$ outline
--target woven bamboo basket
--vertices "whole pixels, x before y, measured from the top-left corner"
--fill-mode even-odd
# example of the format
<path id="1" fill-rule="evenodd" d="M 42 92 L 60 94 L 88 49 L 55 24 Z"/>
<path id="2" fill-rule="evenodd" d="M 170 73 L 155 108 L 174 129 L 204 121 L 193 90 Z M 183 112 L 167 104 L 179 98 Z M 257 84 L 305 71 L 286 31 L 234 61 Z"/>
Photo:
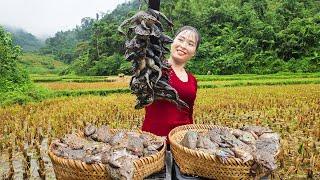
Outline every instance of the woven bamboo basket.
<path id="1" fill-rule="evenodd" d="M 105 165 L 101 163 L 88 164 L 80 160 L 67 159 L 57 156 L 51 151 L 52 147 L 51 143 L 48 153 L 53 165 L 54 170 L 57 179 L 62 180 L 92 180 L 111 179 L 110 175 Z M 133 178 L 135 180 L 139 180 L 144 178 L 154 173 L 161 171 L 164 167 L 165 161 L 165 157 L 166 143 L 165 143 L 161 150 L 157 153 L 153 155 L 145 157 L 139 159 L 134 161 L 134 169 L 135 167 Z M 121 131 L 129 131 L 122 129 L 111 129 L 112 133 L 115 133 Z M 147 132 L 141 132 L 146 133 L 151 135 L 155 139 L 159 137 Z"/>
<path id="2" fill-rule="evenodd" d="M 171 151 L 176 162 L 179 167 L 181 172 L 185 174 L 199 176 L 211 179 L 254 179 L 250 174 L 250 170 L 254 162 L 253 160 L 243 163 L 241 159 L 237 158 L 229 158 L 223 162 L 217 157 L 203 152 L 190 149 L 183 146 L 180 143 L 184 136 L 187 131 L 191 130 L 197 132 L 206 132 L 212 128 L 229 129 L 229 128 L 212 125 L 196 124 L 192 124 L 190 125 L 185 125 L 174 128 L 169 134 L 169 138 Z"/>

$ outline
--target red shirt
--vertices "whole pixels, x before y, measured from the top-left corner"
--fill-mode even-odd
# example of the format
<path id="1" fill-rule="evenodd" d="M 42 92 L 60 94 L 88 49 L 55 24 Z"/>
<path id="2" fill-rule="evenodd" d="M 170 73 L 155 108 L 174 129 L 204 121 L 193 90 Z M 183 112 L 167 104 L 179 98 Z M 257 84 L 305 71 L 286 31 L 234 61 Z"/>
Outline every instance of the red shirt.
<path id="1" fill-rule="evenodd" d="M 185 101 L 189 105 L 189 109 L 185 108 L 181 108 L 179 109 L 175 103 L 164 100 L 157 100 L 150 105 L 145 108 L 145 118 L 143 123 L 142 130 L 145 131 L 150 132 L 159 136 L 168 136 L 169 132 L 174 128 L 181 125 L 190 124 L 194 123 L 192 118 L 194 102 L 196 97 L 197 87 L 197 82 L 195 78 L 191 73 L 187 73 L 188 75 L 188 81 L 184 82 L 180 80 L 171 68 L 169 75 L 169 83 L 172 87 L 176 89 L 181 100 Z"/>

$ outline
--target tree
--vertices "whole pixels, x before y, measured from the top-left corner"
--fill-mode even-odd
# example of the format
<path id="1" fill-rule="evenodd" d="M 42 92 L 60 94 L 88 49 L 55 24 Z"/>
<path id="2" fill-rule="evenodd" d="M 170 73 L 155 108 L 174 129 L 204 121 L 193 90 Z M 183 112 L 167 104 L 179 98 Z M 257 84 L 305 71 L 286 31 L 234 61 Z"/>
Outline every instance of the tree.
<path id="1" fill-rule="evenodd" d="M 29 79 L 26 73 L 26 72 L 21 71 L 18 66 L 17 63 L 18 56 L 22 53 L 19 47 L 13 45 L 12 40 L 10 34 L 5 32 L 3 28 L 0 25 L 0 75 L 1 73 L 0 80 L 0 92 L 4 92 L 9 91 L 14 89 L 18 86 L 22 84 L 29 83 Z"/>
<path id="2" fill-rule="evenodd" d="M 43 99 L 43 93 L 42 89 L 38 89 L 34 87 L 26 71 L 18 67 L 17 61 L 21 52 L 20 47 L 13 45 L 11 35 L 3 30 L 3 29 L 0 25 L 0 72 L 1 76 L 0 77 L 0 105 L 7 105 L 17 103 L 22 104 L 28 101 L 37 100 Z"/>

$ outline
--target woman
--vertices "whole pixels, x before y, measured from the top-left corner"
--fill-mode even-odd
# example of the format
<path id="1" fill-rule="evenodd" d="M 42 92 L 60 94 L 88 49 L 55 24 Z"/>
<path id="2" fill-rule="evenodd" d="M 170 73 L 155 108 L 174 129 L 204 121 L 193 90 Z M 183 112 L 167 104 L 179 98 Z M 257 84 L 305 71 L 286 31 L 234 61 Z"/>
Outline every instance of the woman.
<path id="1" fill-rule="evenodd" d="M 172 129 L 178 126 L 193 123 L 193 108 L 197 90 L 197 82 L 195 77 L 189 72 L 185 71 L 185 66 L 190 59 L 195 55 L 201 40 L 199 32 L 194 27 L 188 26 L 184 26 L 178 30 L 171 46 L 171 53 L 168 61 L 171 66 L 169 77 L 169 84 L 176 89 L 180 98 L 181 99 L 188 104 L 189 108 L 178 108 L 175 103 L 164 100 L 157 100 L 145 108 L 146 113 L 142 128 L 143 131 L 147 131 L 160 136 L 167 136 Z M 180 173 L 180 172 L 173 161 L 172 156 L 170 151 L 166 151 L 166 171 L 155 174 L 153 178 L 163 178 L 165 174 L 165 179 L 176 179 Z M 168 150 L 170 150 L 169 143 L 168 145 Z M 178 177 L 184 179 L 180 176 Z"/>
<path id="2" fill-rule="evenodd" d="M 180 98 L 189 105 L 189 109 L 185 108 L 178 108 L 176 104 L 165 100 L 158 100 L 153 103 L 145 108 L 146 113 L 142 128 L 143 131 L 147 131 L 155 134 L 159 136 L 168 136 L 169 132 L 174 128 L 181 125 L 189 124 L 193 124 L 193 108 L 197 90 L 197 82 L 194 76 L 189 72 L 185 71 L 185 66 L 190 59 L 195 55 L 200 42 L 200 35 L 197 30 L 193 27 L 189 26 L 184 26 L 178 30 L 171 46 L 171 52 L 170 57 L 168 61 L 171 66 L 169 77 L 169 83 L 172 87 L 176 89 L 178 93 Z"/>

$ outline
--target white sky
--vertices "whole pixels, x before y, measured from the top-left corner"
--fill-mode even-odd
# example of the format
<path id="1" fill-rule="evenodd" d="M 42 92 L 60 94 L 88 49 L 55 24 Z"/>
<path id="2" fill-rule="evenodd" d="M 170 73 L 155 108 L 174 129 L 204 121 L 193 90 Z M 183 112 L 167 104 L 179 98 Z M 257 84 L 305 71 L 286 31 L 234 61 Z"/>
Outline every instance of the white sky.
<path id="1" fill-rule="evenodd" d="M 66 30 L 71 29 L 81 24 L 81 19 L 85 17 L 90 17 L 95 18 L 97 13 L 106 13 L 107 11 L 111 11 L 116 8 L 117 5 L 129 0 L 0 0 L 0 24 L 7 25 L 15 27 L 19 27 L 39 37 L 53 36 L 55 32 L 62 30 Z"/>

